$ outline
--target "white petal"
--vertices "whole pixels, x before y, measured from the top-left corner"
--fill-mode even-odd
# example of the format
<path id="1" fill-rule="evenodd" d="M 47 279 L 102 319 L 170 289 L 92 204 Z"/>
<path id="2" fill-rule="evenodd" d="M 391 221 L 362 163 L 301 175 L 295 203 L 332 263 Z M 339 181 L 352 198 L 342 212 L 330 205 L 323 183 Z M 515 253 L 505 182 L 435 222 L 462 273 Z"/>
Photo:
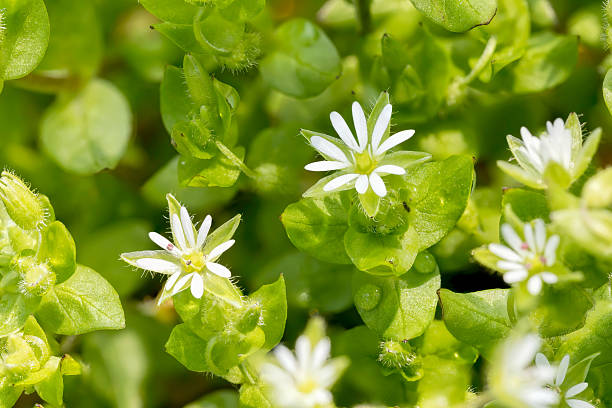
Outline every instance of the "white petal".
<path id="1" fill-rule="evenodd" d="M 310 140 L 311 145 L 322 154 L 330 157 L 336 160 L 343 162 L 349 162 L 345 154 L 339 147 L 325 139 L 319 136 L 313 136 Z"/>
<path id="2" fill-rule="evenodd" d="M 346 184 L 359 177 L 359 174 L 355 174 L 351 173 L 352 174 L 347 174 L 339 176 L 333 179 L 324 186 L 323 189 L 325 191 L 332 191 Z"/>
<path id="3" fill-rule="evenodd" d="M 372 133 L 371 145 L 374 152 L 378 150 L 381 140 L 389 125 L 390 119 L 391 119 L 392 107 L 389 103 L 383 109 L 378 117 Z"/>
<path id="4" fill-rule="evenodd" d="M 537 219 L 534 221 L 535 227 L 535 240 L 536 246 L 538 253 L 542 252 L 546 243 L 546 228 L 543 219 Z"/>
<path id="5" fill-rule="evenodd" d="M 382 197 L 386 196 L 387 192 L 386 186 L 385 185 L 381 177 L 380 177 L 375 171 L 370 174 L 369 179 L 370 184 L 374 193 L 380 197 Z"/>
<path id="6" fill-rule="evenodd" d="M 174 254 L 177 254 L 176 248 L 175 248 L 174 244 L 164 237 L 156 232 L 149 232 L 149 238 L 156 244 L 163 249 Z"/>
<path id="7" fill-rule="evenodd" d="M 501 234 L 505 242 L 509 244 L 515 252 L 520 253 L 522 249 L 523 242 L 515 231 L 510 224 L 503 224 L 501 228 Z"/>
<path id="8" fill-rule="evenodd" d="M 549 284 L 553 284 L 557 282 L 558 280 L 558 276 L 553 273 L 545 271 L 539 274 L 542 280 L 547 283 Z"/>
<path id="9" fill-rule="evenodd" d="M 213 262 L 206 262 L 206 267 L 213 273 L 219 276 L 224 278 L 228 278 L 231 277 L 231 271 L 226 267 L 220 264 Z"/>
<path id="10" fill-rule="evenodd" d="M 178 281 L 175 285 L 173 290 L 172 291 L 172 295 L 174 295 L 179 292 L 186 286 L 188 282 L 195 274 L 196 273 L 192 273 L 185 276 L 178 280 Z"/>
<path id="11" fill-rule="evenodd" d="M 534 295 L 534 296 L 539 294 L 541 290 L 542 286 L 542 282 L 541 278 L 537 275 L 535 275 L 528 280 L 527 284 L 527 288 L 530 294 Z"/>
<path id="12" fill-rule="evenodd" d="M 369 183 L 368 182 L 368 176 L 366 175 L 360 175 L 357 179 L 355 184 L 355 188 L 359 194 L 363 194 L 367 191 Z"/>
<path id="13" fill-rule="evenodd" d="M 553 265 L 556 261 L 556 253 L 558 246 L 560 242 L 560 238 L 558 235 L 554 235 L 549 238 L 545 248 L 544 253 L 546 260 L 546 265 L 549 266 Z"/>
<path id="14" fill-rule="evenodd" d="M 528 275 L 527 271 L 523 269 L 518 269 L 516 270 L 512 270 L 504 273 L 503 276 L 503 280 L 507 283 L 511 285 L 511 284 L 522 281 L 526 279 Z"/>
<path id="15" fill-rule="evenodd" d="M 398 175 L 402 175 L 406 174 L 406 173 L 405 169 L 399 166 L 393 165 L 384 165 L 377 167 L 374 171 L 380 174 L 381 173 Z"/>
<path id="16" fill-rule="evenodd" d="M 298 369 L 296 360 L 293 354 L 288 348 L 283 345 L 279 345 L 274 349 L 274 353 L 280 365 L 287 371 L 291 373 L 295 373 Z"/>
<path id="17" fill-rule="evenodd" d="M 311 344 L 309 338 L 304 335 L 300 335 L 296 341 L 295 349 L 296 353 L 298 366 L 302 369 L 309 369 L 311 361 Z"/>
<path id="18" fill-rule="evenodd" d="M 493 243 L 488 246 L 489 251 L 500 258 L 505 260 L 519 263 L 523 263 L 523 257 L 522 257 L 514 251 L 506 246 L 499 244 Z"/>
<path id="19" fill-rule="evenodd" d="M 175 273 L 168 278 L 165 285 L 165 290 L 167 291 L 171 290 L 174 285 L 177 281 L 181 274 L 181 271 L 179 271 Z"/>
<path id="20" fill-rule="evenodd" d="M 176 242 L 181 250 L 187 249 L 186 241 L 181 222 L 177 214 L 172 214 L 171 221 L 172 232 L 174 237 L 175 242 Z"/>
<path id="21" fill-rule="evenodd" d="M 562 359 L 559 365 L 557 373 L 555 380 L 555 385 L 560 386 L 564 381 L 568 370 L 570 359 L 570 357 L 567 353 Z"/>
<path id="22" fill-rule="evenodd" d="M 312 368 L 316 369 L 322 366 L 329 356 L 331 348 L 330 338 L 325 337 L 318 342 L 314 349 L 312 353 L 311 360 Z"/>
<path id="23" fill-rule="evenodd" d="M 535 362 L 537 367 L 543 369 L 548 369 L 550 368 L 550 364 L 548 360 L 545 355 L 539 352 L 538 352 L 535 357 Z"/>
<path id="24" fill-rule="evenodd" d="M 334 111 L 330 115 L 330 119 L 334 128 L 340 137 L 348 147 L 355 151 L 359 151 L 359 147 L 351 131 L 343 118 L 339 113 Z"/>
<path id="25" fill-rule="evenodd" d="M 496 265 L 501 269 L 508 271 L 520 269 L 522 269 L 526 270 L 524 265 L 521 263 L 505 261 L 498 261 Z"/>
<path id="26" fill-rule="evenodd" d="M 197 243 L 197 247 L 201 249 L 203 246 L 206 239 L 212 223 L 212 217 L 208 214 L 203 221 L 200 227 L 198 232 Z"/>
<path id="27" fill-rule="evenodd" d="M 167 274 L 174 274 L 177 272 L 181 271 L 180 266 L 172 262 L 166 260 L 153 258 L 144 258 L 135 260 L 135 265 L 139 268 L 155 272 Z"/>
<path id="28" fill-rule="evenodd" d="M 574 399 L 570 399 L 565 401 L 570 408 L 596 408 L 595 406 L 585 401 Z"/>
<path id="29" fill-rule="evenodd" d="M 344 169 L 350 165 L 349 163 L 337 161 L 319 161 L 310 163 L 305 166 L 305 169 L 309 171 L 328 171 Z"/>
<path id="30" fill-rule="evenodd" d="M 182 206 L 180 210 L 180 216 L 181 220 L 182 228 L 185 234 L 186 239 L 189 246 L 191 248 L 195 247 L 195 240 L 193 224 L 186 208 Z"/>
<path id="31" fill-rule="evenodd" d="M 588 388 L 588 383 L 584 382 L 583 382 L 569 388 L 566 392 L 565 397 L 568 398 L 573 397 L 579 394 Z"/>
<path id="32" fill-rule="evenodd" d="M 202 277 L 198 274 L 194 274 L 191 284 L 191 292 L 193 296 L 197 299 L 199 299 L 202 297 L 204 289 L 204 285 Z"/>
<path id="33" fill-rule="evenodd" d="M 392 148 L 409 139 L 414 135 L 415 131 L 413 130 L 404 130 L 393 135 L 386 139 L 374 152 L 374 153 L 378 155 L 382 154 Z"/>
<path id="34" fill-rule="evenodd" d="M 352 112 L 354 124 L 359 144 L 359 149 L 361 153 L 367 145 L 368 140 L 367 127 L 367 122 L 363 110 L 361 106 L 357 101 L 352 104 Z"/>
<path id="35" fill-rule="evenodd" d="M 535 243 L 535 239 L 532 225 L 530 223 L 526 223 L 524 226 L 524 232 L 525 240 L 527 243 L 530 249 L 533 253 L 537 253 L 537 249 Z"/>
<path id="36" fill-rule="evenodd" d="M 235 240 L 231 239 L 217 246 L 213 249 L 212 249 L 208 255 L 208 259 L 215 259 L 217 258 L 226 251 L 234 245 L 235 241 Z"/>

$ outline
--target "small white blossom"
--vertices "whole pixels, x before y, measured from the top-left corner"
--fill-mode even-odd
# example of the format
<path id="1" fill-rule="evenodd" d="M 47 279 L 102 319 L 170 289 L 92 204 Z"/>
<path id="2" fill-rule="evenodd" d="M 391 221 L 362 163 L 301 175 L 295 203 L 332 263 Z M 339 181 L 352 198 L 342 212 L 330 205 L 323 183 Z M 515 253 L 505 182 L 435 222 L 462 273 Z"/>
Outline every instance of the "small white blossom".
<path id="1" fill-rule="evenodd" d="M 556 263 L 556 253 L 560 240 L 559 235 L 553 235 L 547 239 L 544 220 L 536 219 L 533 224 L 529 223 L 524 224 L 523 240 L 508 223 L 501 226 L 501 231 L 503 239 L 509 246 L 493 243 L 488 246 L 489 250 L 500 259 L 497 263 L 497 267 L 503 271 L 503 278 L 506 283 L 513 284 L 527 280 L 527 290 L 533 295 L 539 294 L 542 288 L 543 282 L 554 285 L 558 280 L 557 275 L 545 269 Z"/>
<path id="2" fill-rule="evenodd" d="M 546 124 L 547 131 L 538 138 L 532 135 L 526 127 L 522 127 L 520 131 L 522 139 L 522 146 L 518 147 L 517 152 L 527 160 L 518 161 L 526 171 L 533 171 L 541 177 L 545 170 L 549 162 L 556 162 L 570 173 L 574 167 L 574 163 L 572 160 L 572 136 L 570 130 L 566 128 L 564 122 L 561 118 L 556 118 L 552 124 L 549 120 Z"/>
<path id="3" fill-rule="evenodd" d="M 489 375 L 491 392 L 499 401 L 508 406 L 535 408 L 550 408 L 557 405 L 560 401 L 558 393 L 548 387 L 555 373 L 555 368 L 550 366 L 545 367 L 532 364 L 541 342 L 538 336 L 531 334 L 518 338 L 511 338 L 501 345 Z"/>
<path id="4" fill-rule="evenodd" d="M 581 399 L 573 398 L 588 388 L 588 382 L 583 382 L 573 385 L 568 388 L 564 384 L 568 370 L 570 361 L 570 357 L 567 353 L 562 359 L 558 367 L 556 368 L 553 381 L 549 383 L 549 387 L 557 392 L 560 396 L 570 408 L 595 408 L 595 406 Z M 547 369 L 551 368 L 551 365 L 546 357 L 541 353 L 537 353 L 535 360 L 537 366 L 543 369 Z M 562 390 L 567 388 L 567 390 Z"/>
<path id="5" fill-rule="evenodd" d="M 149 238 L 163 250 L 141 251 L 122 254 L 121 258 L 130 264 L 142 269 L 153 272 L 170 275 L 165 284 L 163 293 L 160 299 L 161 303 L 166 297 L 175 295 L 189 287 L 193 296 L 198 299 L 202 297 L 204 290 L 203 273 L 210 272 L 223 278 L 231 278 L 231 273 L 229 269 L 215 261 L 226 251 L 234 245 L 235 241 L 231 239 L 220 244 L 211 249 L 206 248 L 206 240 L 212 224 L 212 217 L 207 215 L 197 231 L 185 206 L 181 206 L 178 213 L 170 212 L 170 220 L 173 242 L 156 232 L 149 232 Z M 169 200 L 177 201 L 172 195 L 168 195 Z"/>
<path id="6" fill-rule="evenodd" d="M 330 389 L 337 380 L 344 368 L 344 364 L 340 364 L 338 359 L 329 359 L 330 353 L 330 340 L 326 336 L 313 346 L 307 336 L 303 335 L 296 340 L 296 351 L 295 355 L 283 345 L 279 345 L 274 351 L 277 364 L 269 363 L 262 364 L 261 375 L 263 380 L 270 388 L 270 397 L 278 408 L 305 408 L 326 407 L 333 403 L 333 399 Z"/>
<path id="7" fill-rule="evenodd" d="M 333 111 L 330 115 L 331 122 L 342 141 L 323 135 L 315 135 L 310 138 L 310 144 L 327 160 L 314 162 L 305 166 L 306 171 L 341 171 L 322 187 L 325 192 L 354 187 L 359 194 L 365 194 L 370 187 L 377 196 L 382 197 L 386 196 L 387 189 L 382 177 L 390 174 L 401 175 L 407 173 L 403 167 L 386 161 L 385 156 L 389 150 L 412 137 L 416 131 L 405 130 L 383 139 L 390 122 L 392 111 L 392 107 L 389 103 L 383 108 L 376 121 L 371 135 L 368 134 L 368 128 L 366 118 L 362 108 L 358 102 L 354 102 L 352 106 L 353 121 L 357 137 L 356 139 L 346 122 L 339 113 Z"/>

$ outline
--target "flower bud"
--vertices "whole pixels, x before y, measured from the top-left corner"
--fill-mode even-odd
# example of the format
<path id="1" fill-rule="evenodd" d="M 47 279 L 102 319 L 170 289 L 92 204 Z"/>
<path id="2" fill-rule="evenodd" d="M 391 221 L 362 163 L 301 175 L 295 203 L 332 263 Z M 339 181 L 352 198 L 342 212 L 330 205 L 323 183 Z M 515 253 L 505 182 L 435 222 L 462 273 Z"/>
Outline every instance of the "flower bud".
<path id="1" fill-rule="evenodd" d="M 20 277 L 19 286 L 22 292 L 27 295 L 37 296 L 41 296 L 54 286 L 56 279 L 55 273 L 44 263 L 39 262 L 36 258 L 30 256 L 28 257 L 17 257 L 12 264 L 12 269 L 16 271 Z"/>
<path id="2" fill-rule="evenodd" d="M 392 340 L 386 340 L 381 343 L 380 348 L 380 353 L 378 359 L 380 363 L 389 368 L 397 368 L 402 369 L 414 363 L 418 356 L 412 350 L 412 348 L 408 342 L 400 342 Z"/>
<path id="3" fill-rule="evenodd" d="M 241 317 L 236 327 L 240 332 L 245 334 L 250 332 L 255 329 L 260 322 L 261 316 L 261 307 L 257 302 L 246 307 L 244 312 Z"/>
<path id="4" fill-rule="evenodd" d="M 9 172 L 3 170 L 0 180 L 0 197 L 10 218 L 19 226 L 27 230 L 35 229 L 38 226 L 45 223 L 49 215 L 48 209 L 43 204 L 37 195 L 29 189 L 21 179 Z"/>

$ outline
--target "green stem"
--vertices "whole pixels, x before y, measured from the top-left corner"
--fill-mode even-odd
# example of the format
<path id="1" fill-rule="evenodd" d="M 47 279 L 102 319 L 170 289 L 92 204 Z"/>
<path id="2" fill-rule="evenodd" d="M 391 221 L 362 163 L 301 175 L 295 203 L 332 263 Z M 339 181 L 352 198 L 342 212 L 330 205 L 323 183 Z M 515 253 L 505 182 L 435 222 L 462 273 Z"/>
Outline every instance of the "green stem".
<path id="1" fill-rule="evenodd" d="M 468 401 L 459 406 L 462 408 L 481 408 L 483 407 L 494 399 L 492 395 L 488 392 L 485 392 L 480 394 Z"/>
<path id="2" fill-rule="evenodd" d="M 245 360 L 239 364 L 239 368 L 244 377 L 246 381 L 247 382 L 252 385 L 256 385 L 258 382 L 258 377 L 254 371 L 249 363 Z"/>
<path id="3" fill-rule="evenodd" d="M 353 0 L 356 11 L 358 22 L 359 20 L 359 29 L 361 34 L 365 34 L 369 32 L 371 28 L 371 13 L 370 8 L 371 0 Z"/>
<path id="4" fill-rule="evenodd" d="M 481 73 L 490 61 L 496 48 L 497 40 L 495 36 L 491 36 L 487 43 L 483 52 L 469 74 L 464 78 L 463 78 L 462 82 L 467 85 Z"/>
<path id="5" fill-rule="evenodd" d="M 217 147 L 221 152 L 223 154 L 237 167 L 246 175 L 251 178 L 256 178 L 257 174 L 252 170 L 237 156 L 226 146 L 220 141 L 216 140 L 215 143 Z"/>

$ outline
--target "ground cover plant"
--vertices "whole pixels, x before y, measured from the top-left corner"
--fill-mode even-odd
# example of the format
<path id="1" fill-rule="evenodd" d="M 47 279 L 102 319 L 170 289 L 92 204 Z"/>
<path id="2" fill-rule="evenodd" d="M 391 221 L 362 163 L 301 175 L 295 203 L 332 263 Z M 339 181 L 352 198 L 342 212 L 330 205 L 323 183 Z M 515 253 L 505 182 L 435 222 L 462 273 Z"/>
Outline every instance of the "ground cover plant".
<path id="1" fill-rule="evenodd" d="M 612 408 L 612 75 L 612 5 L 598 1 L 539 0 L 0 0 L 0 397 L 0 407 L 365 408 Z"/>

